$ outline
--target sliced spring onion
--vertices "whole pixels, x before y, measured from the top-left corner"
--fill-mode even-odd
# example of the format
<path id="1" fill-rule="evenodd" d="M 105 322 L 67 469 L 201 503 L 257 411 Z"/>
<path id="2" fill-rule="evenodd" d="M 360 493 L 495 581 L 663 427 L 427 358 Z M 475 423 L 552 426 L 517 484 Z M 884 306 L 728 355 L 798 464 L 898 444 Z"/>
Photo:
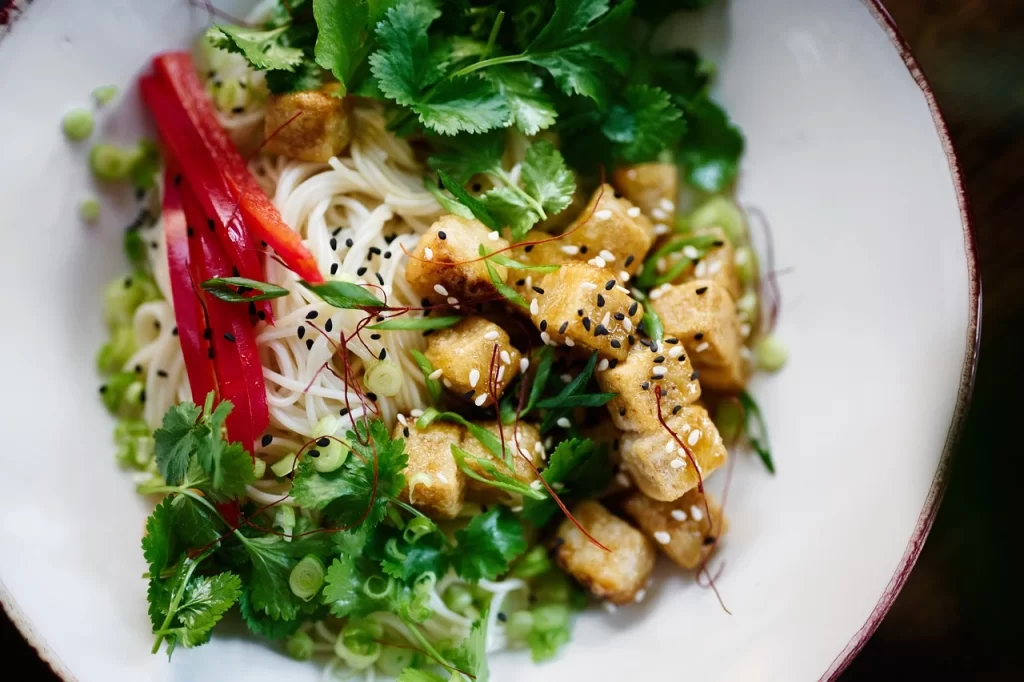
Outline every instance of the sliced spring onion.
<path id="1" fill-rule="evenodd" d="M 444 604 L 453 611 L 460 613 L 473 605 L 472 595 L 465 589 L 458 585 L 452 585 L 444 593 L 443 598 Z"/>
<path id="2" fill-rule="evenodd" d="M 252 302 L 273 299 L 288 295 L 289 291 L 282 287 L 268 283 L 241 277 L 229 277 L 225 278 L 212 278 L 201 283 L 200 287 L 217 298 L 229 302 Z"/>
<path id="3" fill-rule="evenodd" d="M 689 219 L 690 227 L 695 230 L 703 228 L 718 227 L 722 228 L 730 242 L 734 244 L 741 244 L 747 233 L 746 221 L 742 211 L 734 202 L 724 196 L 715 196 L 710 199 L 692 213 Z"/>
<path id="4" fill-rule="evenodd" d="M 497 272 L 489 260 L 485 260 L 484 263 L 491 281 L 499 293 L 510 302 L 525 309 L 529 310 L 529 306 L 526 302 L 514 289 L 510 287 L 498 276 Z"/>
<path id="5" fill-rule="evenodd" d="M 296 522 L 296 515 L 293 507 L 286 505 L 281 505 L 276 508 L 273 524 L 274 527 L 279 529 L 284 534 L 289 535 L 293 532 Z"/>
<path id="6" fill-rule="evenodd" d="M 424 517 L 412 517 L 403 530 L 403 539 L 410 544 L 415 544 L 418 540 L 427 535 L 438 530 L 436 524 L 432 521 Z"/>
<path id="7" fill-rule="evenodd" d="M 407 668 L 413 665 L 416 659 L 416 651 L 408 648 L 400 648 L 392 646 L 384 646 L 376 663 L 376 667 L 384 674 L 393 677 L 397 677 Z M 423 680 L 429 680 L 430 678 L 424 676 Z"/>
<path id="8" fill-rule="evenodd" d="M 761 339 L 757 346 L 755 352 L 758 366 L 763 370 L 771 372 L 777 371 L 784 366 L 788 358 L 788 350 L 784 344 L 774 335 L 769 335 Z"/>
<path id="9" fill-rule="evenodd" d="M 279 478 L 283 478 L 292 474 L 296 459 L 296 454 L 288 454 L 270 466 L 272 472 Z"/>
<path id="10" fill-rule="evenodd" d="M 323 300 L 330 305 L 342 309 L 382 308 L 385 304 L 365 288 L 357 284 L 344 281 L 334 280 L 319 284 L 315 284 L 302 280 L 302 285 L 319 296 Z"/>
<path id="11" fill-rule="evenodd" d="M 744 293 L 736 303 L 738 313 L 743 318 L 751 322 L 756 319 L 758 310 L 759 303 L 758 296 L 755 290 L 751 289 Z"/>
<path id="12" fill-rule="evenodd" d="M 286 652 L 291 658 L 301 661 L 307 661 L 313 658 L 314 650 L 314 643 L 311 636 L 307 633 L 303 632 L 298 632 L 288 638 L 286 645 Z"/>
<path id="13" fill-rule="evenodd" d="M 734 255 L 734 261 L 738 277 L 743 285 L 747 285 L 753 283 L 757 279 L 758 271 L 758 264 L 756 255 L 751 248 L 745 246 L 737 248 Z"/>
<path id="14" fill-rule="evenodd" d="M 97 355 L 97 366 L 102 373 L 115 372 L 122 368 L 136 351 L 136 339 L 133 327 L 126 325 L 117 328 L 111 333 L 110 340 L 101 347 Z"/>
<path id="15" fill-rule="evenodd" d="M 404 379 L 404 374 L 400 366 L 395 363 L 386 360 L 377 362 L 365 372 L 363 382 L 368 390 L 382 396 L 391 397 L 397 394 L 401 390 Z"/>
<path id="16" fill-rule="evenodd" d="M 375 621 L 364 619 L 350 619 L 339 634 L 334 647 L 335 654 L 355 670 L 365 669 L 374 664 L 381 654 L 381 645 L 379 641 L 383 636 L 383 626 Z"/>
<path id="17" fill-rule="evenodd" d="M 775 474 L 775 469 L 767 434 L 767 426 L 757 402 L 747 391 L 743 391 L 738 397 L 744 411 L 744 429 L 748 440 L 759 456 L 769 473 Z"/>
<path id="18" fill-rule="evenodd" d="M 541 632 L 559 629 L 568 625 L 569 619 L 569 611 L 568 607 L 560 603 L 552 603 L 538 606 L 532 610 L 534 622 L 534 629 Z"/>
<path id="19" fill-rule="evenodd" d="M 417 318 L 403 317 L 387 320 L 383 322 L 368 326 L 370 330 L 432 330 L 448 328 L 457 324 L 464 319 L 463 316 L 454 316 L 432 317 L 421 317 Z"/>
<path id="20" fill-rule="evenodd" d="M 419 368 L 423 374 L 425 385 L 429 392 L 433 403 L 436 404 L 440 401 L 442 394 L 442 386 L 440 380 L 429 378 L 436 371 L 432 364 L 423 353 L 415 349 L 411 349 L 410 353 Z"/>
<path id="21" fill-rule="evenodd" d="M 471 212 L 475 218 L 491 230 L 500 230 L 501 226 L 483 203 L 466 192 L 463 186 L 442 171 L 436 171 L 439 178 L 444 186 L 455 198 L 460 203 L 467 207 Z"/>
<path id="22" fill-rule="evenodd" d="M 266 472 L 266 463 L 262 458 L 257 458 L 254 463 L 254 475 L 256 480 L 262 479 Z"/>
<path id="23" fill-rule="evenodd" d="M 436 184 L 430 181 L 429 177 L 424 176 L 424 186 L 435 198 L 443 210 L 467 220 L 474 220 L 473 214 L 468 207 L 444 193 Z"/>
<path id="24" fill-rule="evenodd" d="M 533 613 L 529 611 L 518 611 L 509 615 L 505 627 L 505 631 L 508 637 L 512 639 L 522 641 L 533 630 L 535 621 Z"/>
<path id="25" fill-rule="evenodd" d="M 318 456 L 313 459 L 313 465 L 316 471 L 323 473 L 330 473 L 340 468 L 348 458 L 350 450 L 347 445 L 335 439 L 337 434 L 341 429 L 341 418 L 333 416 L 326 416 L 319 421 L 315 427 L 314 432 L 318 438 L 316 449 Z M 326 445 L 320 444 L 326 439 Z"/>
<path id="26" fill-rule="evenodd" d="M 94 118 L 92 113 L 85 109 L 73 109 L 65 114 L 62 120 L 62 129 L 67 138 L 73 141 L 82 141 L 88 138 L 92 134 L 94 127 Z"/>
<path id="27" fill-rule="evenodd" d="M 547 549 L 543 545 L 538 545 L 521 557 L 516 563 L 512 570 L 512 575 L 521 578 L 532 578 L 546 573 L 552 569 L 553 565 L 548 555 Z"/>
<path id="28" fill-rule="evenodd" d="M 105 181 L 118 181 L 126 179 L 131 171 L 135 160 L 135 155 L 131 152 L 109 144 L 97 144 L 92 147 L 89 154 L 89 164 L 91 172 L 99 179 Z"/>
<path id="29" fill-rule="evenodd" d="M 94 223 L 99 219 L 101 211 L 101 205 L 96 199 L 91 197 L 82 200 L 79 204 L 78 209 L 80 218 L 87 223 Z"/>
<path id="30" fill-rule="evenodd" d="M 114 85 L 107 85 L 103 86 L 99 86 L 92 91 L 92 97 L 98 106 L 105 106 L 114 100 L 119 95 L 119 88 Z"/>
<path id="31" fill-rule="evenodd" d="M 326 569 L 323 563 L 317 556 L 310 554 L 303 557 L 290 572 L 289 579 L 289 586 L 293 594 L 304 601 L 309 601 L 321 590 L 326 574 Z"/>
<path id="32" fill-rule="evenodd" d="M 743 409 L 736 401 L 730 400 L 724 400 L 717 406 L 713 420 L 724 442 L 729 445 L 733 444 L 741 433 L 743 428 Z"/>
<path id="33" fill-rule="evenodd" d="M 481 244 L 478 250 L 480 256 L 489 257 L 492 262 L 510 269 L 525 270 L 529 270 L 544 273 L 556 272 L 560 269 L 561 265 L 533 265 L 521 262 L 499 253 L 490 255 L 490 250 Z"/>

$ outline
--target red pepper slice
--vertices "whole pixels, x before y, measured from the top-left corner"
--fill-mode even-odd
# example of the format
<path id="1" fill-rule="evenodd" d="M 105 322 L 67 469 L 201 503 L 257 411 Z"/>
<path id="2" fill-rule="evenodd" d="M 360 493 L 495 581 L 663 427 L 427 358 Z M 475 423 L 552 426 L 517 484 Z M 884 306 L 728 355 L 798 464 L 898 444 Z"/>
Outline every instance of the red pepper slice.
<path id="1" fill-rule="evenodd" d="M 324 281 L 314 257 L 302 242 L 301 236 L 284 222 L 279 212 L 249 171 L 244 160 L 221 127 L 197 73 L 190 55 L 186 52 L 171 52 L 157 56 L 154 60 L 155 68 L 188 114 L 207 146 L 219 163 L 227 180 L 237 194 L 248 225 L 258 237 L 272 247 L 289 268 L 305 280 L 316 283 Z"/>
<path id="2" fill-rule="evenodd" d="M 193 399 L 197 405 L 203 405 L 208 393 L 217 388 L 212 365 L 202 338 L 205 323 L 202 309 L 190 270 L 190 255 L 187 231 L 187 223 L 183 209 L 180 187 L 182 176 L 175 164 L 170 161 L 165 165 L 162 216 L 167 246 L 167 253 L 172 297 L 177 329 Z"/>
<path id="3" fill-rule="evenodd" d="M 220 389 L 220 398 L 232 401 L 233 409 L 227 420 L 228 433 L 231 440 L 238 441 L 250 450 L 269 422 L 266 392 L 254 330 L 244 305 L 226 302 L 204 293 L 210 338 L 214 351 L 214 364 Z M 232 266 L 216 237 L 207 229 L 195 229 L 190 240 L 190 253 L 196 268 L 197 278 L 203 281 L 211 278 L 232 276 Z M 201 204 L 191 186 L 184 182 L 181 193 L 186 217 L 189 223 L 202 223 L 205 219 Z"/>
<path id="4" fill-rule="evenodd" d="M 225 248 L 238 268 L 238 274 L 251 279 L 263 280 L 263 270 L 247 229 L 234 191 L 217 169 L 217 160 L 209 151 L 184 109 L 174 98 L 169 89 L 156 76 L 144 76 L 139 80 L 143 98 L 158 127 L 163 140 L 201 201 L 205 213 L 202 225 L 192 225 L 197 230 L 212 224 Z M 271 309 L 264 301 L 261 306 L 269 320 Z"/>

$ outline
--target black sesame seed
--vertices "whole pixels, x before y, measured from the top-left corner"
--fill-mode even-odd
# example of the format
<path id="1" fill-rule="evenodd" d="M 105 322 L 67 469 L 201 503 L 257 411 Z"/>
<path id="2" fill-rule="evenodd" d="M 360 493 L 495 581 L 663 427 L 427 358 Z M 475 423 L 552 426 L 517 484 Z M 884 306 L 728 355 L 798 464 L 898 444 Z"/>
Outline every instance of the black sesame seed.
<path id="1" fill-rule="evenodd" d="M 504 612 L 500 612 L 497 614 L 497 618 L 501 623 L 507 622 L 507 616 Z"/>
<path id="2" fill-rule="evenodd" d="M 161 369 L 156 372 L 157 376 L 162 378 L 166 378 L 170 375 L 164 370 Z"/>
<path id="3" fill-rule="evenodd" d="M 306 340 L 306 344 L 307 350 L 311 350 L 314 344 L 314 340 L 311 338 Z"/>
<path id="4" fill-rule="evenodd" d="M 408 427 L 403 427 L 403 435 L 405 438 L 409 438 L 411 434 L 410 435 L 410 431 Z"/>
<path id="5" fill-rule="evenodd" d="M 712 246 L 719 247 L 724 246 L 725 241 L 721 240 L 716 240 L 712 242 Z"/>
<path id="6" fill-rule="evenodd" d="M 320 452 L 317 450 L 312 450 L 308 451 L 307 456 L 314 458 L 318 458 L 320 456 Z"/>
<path id="7" fill-rule="evenodd" d="M 629 267 L 634 261 L 634 255 L 630 254 L 631 255 L 628 255 L 624 262 L 624 267 Z"/>
<path id="8" fill-rule="evenodd" d="M 151 249 L 155 250 L 159 248 L 159 244 L 155 241 L 151 241 L 150 244 Z"/>
<path id="9" fill-rule="evenodd" d="M 534 245 L 527 245 L 524 249 L 525 252 L 528 253 L 532 251 L 534 247 Z"/>
<path id="10" fill-rule="evenodd" d="M 131 288 L 132 284 L 132 278 L 130 277 L 126 277 L 124 281 L 124 288 Z"/>
<path id="11" fill-rule="evenodd" d="M 610 290 L 615 287 L 616 282 L 617 281 L 613 279 L 607 281 L 604 287 L 605 290 Z"/>
<path id="12" fill-rule="evenodd" d="M 328 447 L 331 441 L 327 436 L 319 438 L 316 442 L 318 447 Z"/>
<path id="13" fill-rule="evenodd" d="M 597 299 L 597 306 L 602 308 L 605 304 L 605 300 L 603 296 L 604 295 L 598 294 Z"/>
<path id="14" fill-rule="evenodd" d="M 583 245 L 579 247 L 579 252 L 581 255 L 587 253 L 589 249 L 586 245 Z"/>
<path id="15" fill-rule="evenodd" d="M 642 385 L 641 383 L 641 389 L 645 391 L 649 390 L 650 386 L 650 382 L 645 381 Z"/>
<path id="16" fill-rule="evenodd" d="M 215 223 L 213 219 L 208 219 L 208 227 L 210 231 L 214 231 L 215 229 Z"/>
<path id="17" fill-rule="evenodd" d="M 338 227 L 331 232 L 332 236 L 335 237 L 340 233 L 343 228 L 342 227 Z"/>
<path id="18" fill-rule="evenodd" d="M 265 434 L 261 440 L 261 446 L 265 447 L 269 446 L 273 440 L 273 436 L 270 434 Z"/>
<path id="19" fill-rule="evenodd" d="M 333 275 L 337 274 L 337 272 L 339 268 L 339 264 L 334 262 L 331 266 L 330 270 L 330 274 Z"/>
<path id="20" fill-rule="evenodd" d="M 368 250 L 371 254 L 377 255 L 381 255 L 382 252 L 380 248 L 375 246 L 371 246 Z"/>
<path id="21" fill-rule="evenodd" d="M 617 339 L 612 339 L 610 342 L 611 347 L 617 349 L 621 348 L 621 342 Z"/>
<path id="22" fill-rule="evenodd" d="M 625 315 L 622 312 L 618 312 L 613 315 L 614 319 L 619 320 L 617 321 L 622 321 L 625 319 Z"/>
<path id="23" fill-rule="evenodd" d="M 609 368 L 614 370 L 618 363 L 618 359 L 617 359 L 612 358 L 609 362 Z"/>
<path id="24" fill-rule="evenodd" d="M 384 238 L 386 244 L 390 245 L 394 240 L 397 236 L 397 234 L 393 234 L 389 235 L 386 235 Z"/>
<path id="25" fill-rule="evenodd" d="M 692 381 L 697 380 L 699 377 L 700 372 L 696 370 L 691 374 L 690 379 Z"/>
<path id="26" fill-rule="evenodd" d="M 694 339 L 699 341 L 703 339 L 704 337 L 704 333 L 700 332 L 702 333 L 697 333 L 694 335 Z"/>
<path id="27" fill-rule="evenodd" d="M 261 246 L 264 248 L 268 247 L 269 245 L 265 240 L 261 240 Z"/>
<path id="28" fill-rule="evenodd" d="M 255 303 L 251 302 L 249 302 L 247 310 L 248 310 L 248 314 L 252 315 L 256 315 L 257 309 Z"/>
<path id="29" fill-rule="evenodd" d="M 541 320 L 539 327 L 540 331 L 546 331 L 548 325 L 547 320 Z"/>
<path id="30" fill-rule="evenodd" d="M 582 323 L 585 329 L 588 333 L 591 329 L 591 321 L 589 317 L 585 317 L 582 319 Z"/>
<path id="31" fill-rule="evenodd" d="M 475 394 L 475 390 L 470 390 L 466 391 L 463 395 L 463 398 L 467 399 L 471 399 L 473 398 Z"/>
<path id="32" fill-rule="evenodd" d="M 700 287 L 695 290 L 696 295 L 703 295 L 708 289 L 708 287 L 704 286 L 705 287 Z"/>
<path id="33" fill-rule="evenodd" d="M 656 363 L 662 363 L 665 361 L 665 357 L 661 355 L 660 355 L 655 358 L 653 362 Z"/>
<path id="34" fill-rule="evenodd" d="M 139 398 L 140 403 L 145 403 L 147 398 L 146 392 L 144 388 L 140 393 Z"/>
<path id="35" fill-rule="evenodd" d="M 329 243 L 332 250 L 336 250 L 338 246 L 338 244 L 337 239 L 332 237 Z"/>
<path id="36" fill-rule="evenodd" d="M 446 240 L 447 236 L 446 234 L 443 230 L 438 232 L 438 238 L 441 240 Z"/>
<path id="37" fill-rule="evenodd" d="M 378 398 L 377 394 L 372 392 L 367 392 L 366 396 L 369 401 L 373 402 L 377 402 Z"/>
<path id="38" fill-rule="evenodd" d="M 640 341 L 641 345 L 645 346 L 646 347 L 650 347 L 651 343 L 648 339 L 644 338 L 641 338 Z"/>
<path id="39" fill-rule="evenodd" d="M 134 372 L 137 374 L 141 374 L 143 372 L 143 368 L 140 364 L 136 364 L 134 368 Z"/>
<path id="40" fill-rule="evenodd" d="M 585 314 L 584 313 L 583 309 L 578 309 L 577 311 L 577 315 L 580 317 L 581 317 Z"/>
<path id="41" fill-rule="evenodd" d="M 717 539 L 713 536 L 708 536 L 704 538 L 703 542 L 704 546 L 709 546 L 713 544 L 716 540 Z"/>
<path id="42" fill-rule="evenodd" d="M 668 337 L 662 340 L 667 344 L 671 344 L 673 345 L 678 343 L 679 341 L 677 337 Z"/>
<path id="43" fill-rule="evenodd" d="M 384 258 L 386 259 L 390 259 L 392 256 L 392 252 L 390 251 L 385 251 L 383 255 Z"/>
<path id="44" fill-rule="evenodd" d="M 594 336 L 596 337 L 610 334 L 609 331 L 603 324 L 598 324 L 594 331 Z"/>
<path id="45" fill-rule="evenodd" d="M 375 272 L 375 275 L 380 285 L 382 286 L 385 284 L 384 280 L 382 276 L 379 272 Z"/>
<path id="46" fill-rule="evenodd" d="M 174 185 L 179 187 L 183 179 L 181 174 L 180 173 L 175 175 L 174 180 Z"/>
<path id="47" fill-rule="evenodd" d="M 99 392 L 102 394 L 106 393 L 108 389 L 108 385 L 101 385 L 99 388 Z"/>
<path id="48" fill-rule="evenodd" d="M 194 228 L 191 226 L 187 226 L 187 237 L 191 238 L 192 237 L 194 236 Z"/>
<path id="49" fill-rule="evenodd" d="M 345 243 L 346 247 L 351 248 L 353 247 L 354 243 L 354 241 L 350 238 L 346 238 Z"/>
<path id="50" fill-rule="evenodd" d="M 363 276 L 366 272 L 368 267 L 362 266 L 357 269 L 357 276 Z"/>
<path id="51" fill-rule="evenodd" d="M 516 286 L 524 286 L 525 284 L 525 279 L 520 279 L 516 281 Z"/>
<path id="52" fill-rule="evenodd" d="M 297 335 L 300 340 L 304 338 L 305 332 L 305 328 L 304 326 L 300 326 L 297 331 Z"/>
<path id="53" fill-rule="evenodd" d="M 559 328 L 559 333 L 564 335 L 568 327 L 568 321 L 566 321 L 562 323 L 562 324 Z"/>
<path id="54" fill-rule="evenodd" d="M 636 339 L 634 335 L 630 334 L 627 338 L 629 345 L 635 345 L 636 341 Z"/>
<path id="55" fill-rule="evenodd" d="M 333 328 L 333 321 L 330 319 L 328 319 L 325 324 L 325 331 L 327 332 L 331 332 Z"/>
<path id="56" fill-rule="evenodd" d="M 675 405 L 672 410 L 672 414 L 674 415 L 678 414 L 681 410 L 682 409 L 682 405 Z"/>
<path id="57" fill-rule="evenodd" d="M 382 361 L 386 358 L 387 354 L 387 350 L 383 347 L 378 355 L 378 360 Z"/>
<path id="58" fill-rule="evenodd" d="M 347 416 L 350 410 L 346 407 L 347 408 L 341 408 L 339 411 L 340 416 Z"/>
<path id="59" fill-rule="evenodd" d="M 317 318 L 318 316 L 318 311 L 314 310 L 312 310 L 306 314 L 305 319 L 309 320 L 313 320 Z"/>
<path id="60" fill-rule="evenodd" d="M 537 286 L 533 286 L 532 289 L 537 293 L 541 295 L 545 293 L 544 289 L 541 288 Z"/>
<path id="61" fill-rule="evenodd" d="M 650 347 L 651 352 L 657 352 L 658 350 L 658 345 L 657 341 L 652 340 L 649 347 Z"/>
<path id="62" fill-rule="evenodd" d="M 381 337 L 382 336 L 378 333 L 375 333 L 370 335 L 371 340 L 379 340 Z"/>
<path id="63" fill-rule="evenodd" d="M 633 316 L 637 313 L 638 307 L 638 302 L 633 302 L 630 306 L 628 310 L 628 315 Z"/>
<path id="64" fill-rule="evenodd" d="M 482 185 L 479 183 L 473 183 L 472 187 L 472 191 L 475 193 L 482 191 Z"/>
<path id="65" fill-rule="evenodd" d="M 619 414 L 620 416 L 624 416 L 626 413 L 626 408 L 624 407 L 620 407 L 619 410 Z"/>
<path id="66" fill-rule="evenodd" d="M 236 114 L 240 114 L 244 112 L 245 110 L 244 106 L 237 106 L 231 109 L 232 113 Z"/>
<path id="67" fill-rule="evenodd" d="M 260 321 L 261 319 L 261 321 L 266 319 L 266 315 L 265 311 L 261 310 L 257 312 L 257 316 Z"/>

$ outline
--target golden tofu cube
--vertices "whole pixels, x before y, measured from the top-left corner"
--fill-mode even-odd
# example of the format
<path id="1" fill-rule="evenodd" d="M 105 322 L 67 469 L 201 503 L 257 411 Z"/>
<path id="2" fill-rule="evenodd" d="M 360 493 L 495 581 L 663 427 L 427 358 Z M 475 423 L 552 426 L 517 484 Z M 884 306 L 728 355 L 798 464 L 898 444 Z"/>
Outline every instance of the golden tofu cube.
<path id="1" fill-rule="evenodd" d="M 442 371 L 442 383 L 449 390 L 481 406 L 492 404 L 503 392 L 518 373 L 521 354 L 511 343 L 509 336 L 502 327 L 482 317 L 469 316 L 454 326 L 437 332 L 428 337 L 425 355 L 435 368 Z M 496 379 L 491 382 L 492 360 Z"/>
<path id="2" fill-rule="evenodd" d="M 666 421 L 685 406 L 699 400 L 701 389 L 687 354 L 677 339 L 675 343 L 650 343 L 650 345 L 637 345 L 631 348 L 625 362 L 618 363 L 615 367 L 596 373 L 596 378 L 603 392 L 619 394 L 606 405 L 616 426 L 625 431 L 654 432 L 662 428 L 658 418 L 658 403 L 656 392 L 660 386 L 661 392 L 660 404 L 663 416 Z"/>
<path id="3" fill-rule="evenodd" d="M 568 518 L 562 522 L 554 542 L 556 560 L 561 567 L 596 596 L 616 604 L 626 604 L 636 600 L 651 574 L 655 561 L 655 552 L 650 540 L 627 522 L 613 515 L 598 502 L 587 501 L 577 504 L 572 511 L 574 517 L 590 534 L 610 552 L 595 545 Z"/>
<path id="4" fill-rule="evenodd" d="M 514 424 L 504 425 L 499 429 L 497 421 L 477 423 L 499 439 L 503 437 L 505 446 L 513 452 L 513 470 L 509 469 L 506 464 L 497 458 L 478 440 L 470 433 L 466 434 L 462 447 L 469 455 L 493 461 L 502 473 L 512 476 L 520 482 L 529 485 L 538 479 L 537 468 L 543 466 L 545 454 L 539 430 L 534 425 L 523 422 L 518 423 L 518 430 Z M 521 495 L 511 493 L 466 476 L 467 495 L 472 501 L 482 504 L 504 503 L 510 505 L 517 505 L 522 503 Z M 491 481 L 491 476 L 474 462 L 467 462 L 474 472 Z"/>
<path id="5" fill-rule="evenodd" d="M 509 245 L 505 239 L 490 239 L 491 231 L 478 221 L 465 219 L 454 215 L 446 215 L 437 220 L 427 232 L 422 235 L 412 252 L 406 267 L 406 279 L 418 294 L 429 299 L 455 304 L 496 295 L 496 290 L 488 272 L 486 263 L 480 259 L 479 247 L 482 243 L 490 252 L 502 249 Z M 497 277 L 503 283 L 507 277 L 507 269 L 503 266 L 491 263 Z"/>
<path id="6" fill-rule="evenodd" d="M 735 301 L 739 299 L 743 292 L 735 261 L 735 251 L 721 228 L 713 227 L 695 231 L 694 236 L 707 236 L 715 239 L 703 255 L 697 259 L 689 259 L 683 251 L 678 251 L 666 257 L 663 263 L 656 264 L 659 274 L 671 271 L 683 260 L 691 260 L 690 264 L 671 280 L 674 285 L 692 281 L 710 279 L 726 289 Z"/>
<path id="7" fill-rule="evenodd" d="M 350 99 L 334 96 L 328 87 L 323 90 L 294 92 L 280 95 L 270 95 L 266 103 L 264 128 L 267 141 L 265 147 L 268 152 L 303 161 L 325 163 L 345 149 L 351 140 Z"/>
<path id="8" fill-rule="evenodd" d="M 425 429 L 421 430 L 414 426 L 396 425 L 393 438 L 405 438 L 405 451 L 409 459 L 405 472 L 406 484 L 400 494 L 400 499 L 412 505 L 433 519 L 454 519 L 462 509 L 465 494 L 466 478 L 457 465 L 451 450 L 451 444 L 461 445 L 465 432 L 464 427 L 452 423 L 434 422 Z"/>
<path id="9" fill-rule="evenodd" d="M 695 280 L 685 284 L 675 285 L 665 285 L 651 291 L 651 305 L 662 321 L 666 337 L 676 337 L 681 341 L 693 364 L 702 372 L 707 367 L 727 367 L 740 360 L 742 337 L 735 303 L 727 290 L 712 280 Z"/>
<path id="10" fill-rule="evenodd" d="M 704 367 L 697 372 L 699 381 L 702 386 L 710 390 L 731 394 L 738 393 L 744 390 L 749 374 L 748 363 L 738 353 L 733 362 L 723 367 Z"/>
<path id="11" fill-rule="evenodd" d="M 634 520 L 641 530 L 674 562 L 684 569 L 692 569 L 698 567 L 714 549 L 716 540 L 726 533 L 729 526 L 720 506 L 709 496 L 702 495 L 697 489 L 688 492 L 676 501 L 666 502 L 652 499 L 640 492 L 634 492 L 622 502 L 622 510 Z"/>
<path id="12" fill-rule="evenodd" d="M 717 428 L 705 409 L 698 405 L 687 405 L 666 421 L 677 441 L 665 428 L 646 434 L 626 434 L 622 444 L 623 465 L 637 486 L 648 496 L 660 501 L 674 501 L 698 485 L 700 478 L 706 479 L 711 473 L 726 462 L 727 452 Z M 700 469 L 700 474 L 694 467 L 694 461 Z"/>
<path id="13" fill-rule="evenodd" d="M 553 239 L 552 235 L 538 230 L 532 230 L 525 235 L 523 240 L 526 244 L 522 246 L 517 246 L 507 254 L 510 258 L 528 265 L 561 265 L 571 259 L 560 249 L 561 241 L 557 239 L 550 241 L 543 241 Z M 533 287 L 538 286 L 544 274 L 536 271 L 522 270 L 511 270 L 508 275 L 509 283 L 528 304 L 538 296 Z M 544 242 L 537 244 L 531 244 L 527 242 Z"/>
<path id="14" fill-rule="evenodd" d="M 531 317 L 541 332 L 542 340 L 598 352 L 617 361 L 625 360 L 629 348 L 636 340 L 635 329 L 642 319 L 644 309 L 606 270 L 582 263 L 567 263 L 556 272 L 546 275 L 541 281 L 539 294 L 531 306 Z"/>
<path id="15" fill-rule="evenodd" d="M 672 225 L 676 212 L 676 202 L 679 192 L 679 176 L 677 164 L 653 162 L 617 168 L 613 176 L 613 184 L 624 197 L 641 209 L 643 213 L 655 223 Z"/>
<path id="16" fill-rule="evenodd" d="M 617 275 L 623 271 L 632 276 L 639 270 L 654 240 L 654 228 L 640 209 L 624 198 L 616 198 L 614 189 L 606 183 L 596 190 L 587 206 L 575 221 L 567 228 L 561 241 L 561 249 L 572 258 L 603 268 Z"/>

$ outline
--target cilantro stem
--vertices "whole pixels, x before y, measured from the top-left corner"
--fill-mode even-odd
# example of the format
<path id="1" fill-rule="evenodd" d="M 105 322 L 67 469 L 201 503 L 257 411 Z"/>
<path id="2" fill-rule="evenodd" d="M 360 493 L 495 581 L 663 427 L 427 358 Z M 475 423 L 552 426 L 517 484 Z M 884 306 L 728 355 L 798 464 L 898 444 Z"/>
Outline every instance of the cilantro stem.
<path id="1" fill-rule="evenodd" d="M 453 672 L 463 673 L 459 669 L 441 655 L 431 644 L 415 626 L 412 622 L 402 617 L 402 621 L 413 636 L 424 649 L 437 663 Z"/>
<path id="2" fill-rule="evenodd" d="M 467 75 L 476 71 L 493 66 L 504 64 L 524 62 L 528 60 L 525 54 L 519 54 L 515 55 L 508 55 L 484 59 L 461 69 L 450 76 L 450 78 L 455 78 Z"/>
<path id="3" fill-rule="evenodd" d="M 167 633 L 168 628 L 175 615 L 191 576 L 201 562 L 208 555 L 204 554 L 196 559 L 185 559 L 185 562 L 189 564 L 178 588 L 169 604 L 167 614 L 161 626 L 156 632 L 157 638 L 151 650 L 151 654 L 156 654 L 159 650 L 161 644 Z"/>
<path id="4" fill-rule="evenodd" d="M 481 60 L 484 60 L 491 52 L 496 42 L 497 38 L 499 32 L 505 16 L 505 11 L 499 11 L 493 24 L 491 30 L 487 43 L 482 53 Z"/>
<path id="5" fill-rule="evenodd" d="M 517 194 L 536 211 L 542 221 L 548 218 L 542 204 L 519 186 L 507 171 L 499 166 L 491 171 L 493 175 L 501 180 L 511 190 Z"/>

